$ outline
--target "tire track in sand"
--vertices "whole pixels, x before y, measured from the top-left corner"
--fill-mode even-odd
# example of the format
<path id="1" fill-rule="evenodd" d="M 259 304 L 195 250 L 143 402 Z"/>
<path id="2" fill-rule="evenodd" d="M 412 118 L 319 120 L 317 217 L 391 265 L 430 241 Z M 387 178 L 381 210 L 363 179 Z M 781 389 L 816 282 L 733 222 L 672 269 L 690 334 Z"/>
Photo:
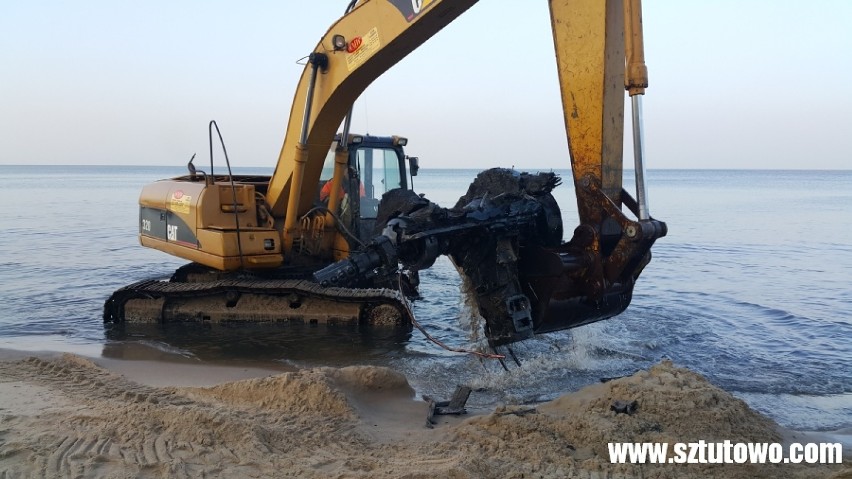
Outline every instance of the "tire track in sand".
<path id="1" fill-rule="evenodd" d="M 0 472 L 48 477 L 101 476 L 115 473 L 191 477 L 203 474 L 244 475 L 265 475 L 275 470 L 300 471 L 310 477 L 313 463 L 336 463 L 353 447 L 366 449 L 370 446 L 356 431 L 351 417 L 323 417 L 322 411 L 296 406 L 297 414 L 288 414 L 288 405 L 299 403 L 296 397 L 282 403 L 254 396 L 244 401 L 234 394 L 224 395 L 213 388 L 156 388 L 135 383 L 99 367 L 90 361 L 73 355 L 66 355 L 55 359 L 28 358 L 23 360 L 0 363 L 0 381 L 22 381 L 47 387 L 72 400 L 74 406 L 52 411 L 48 428 L 43 417 L 8 417 L 14 426 L 0 434 Z M 286 372 L 283 378 L 265 378 L 261 388 L 270 388 L 272 396 L 277 384 L 304 388 L 303 381 L 311 386 L 314 393 L 334 395 L 334 391 L 318 377 Z M 309 433 L 293 435 L 294 429 Z"/>

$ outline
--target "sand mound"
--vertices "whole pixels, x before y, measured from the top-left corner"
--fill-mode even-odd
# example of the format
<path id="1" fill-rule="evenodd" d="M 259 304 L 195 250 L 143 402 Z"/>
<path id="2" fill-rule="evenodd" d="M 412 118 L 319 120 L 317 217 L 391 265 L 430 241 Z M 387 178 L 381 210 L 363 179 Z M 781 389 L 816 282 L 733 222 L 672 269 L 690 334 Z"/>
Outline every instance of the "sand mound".
<path id="1" fill-rule="evenodd" d="M 742 401 L 709 383 L 700 375 L 665 362 L 632 376 L 590 386 L 534 408 L 524 407 L 501 408 L 489 415 L 470 419 L 456 430 L 456 441 L 473 445 L 472 449 L 480 455 L 489 469 L 511 469 L 519 464 L 539 464 L 540 468 L 523 468 L 515 470 L 519 474 L 534 472 L 554 477 L 574 475 L 585 477 L 582 471 L 603 470 L 625 477 L 656 475 L 660 477 L 686 477 L 721 474 L 731 477 L 773 477 L 777 473 L 786 476 L 793 472 L 789 467 L 777 469 L 770 466 L 688 465 L 637 466 L 609 464 L 608 442 L 710 442 L 782 442 L 776 423 L 752 410 Z M 615 400 L 629 402 L 636 401 L 637 408 L 634 414 L 618 414 L 610 409 Z M 526 447 L 514 447 L 509 444 L 521 444 Z"/>
<path id="2" fill-rule="evenodd" d="M 339 369 L 325 367 L 280 374 L 263 378 L 236 381 L 208 388 L 181 388 L 176 390 L 196 400 L 215 399 L 236 408 L 258 410 L 281 411 L 300 416 L 317 416 L 339 420 L 346 420 L 355 418 L 352 401 L 345 393 L 397 394 L 412 397 L 414 393 L 404 375 L 382 367 L 352 366 Z"/>
<path id="3" fill-rule="evenodd" d="M 700 375 L 686 369 L 675 367 L 667 361 L 628 377 L 588 387 L 574 394 L 564 396 L 539 408 L 544 413 L 574 422 L 586 418 L 597 417 L 601 419 L 589 425 L 593 433 L 581 442 L 674 442 L 735 440 L 741 442 L 781 442 L 777 424 L 749 408 L 745 402 L 710 384 Z M 637 401 L 638 415 L 614 414 L 610 409 L 614 400 Z"/>
<path id="4" fill-rule="evenodd" d="M 335 388 L 329 375 L 319 370 L 304 370 L 298 372 L 281 374 L 264 378 L 237 381 L 209 388 L 200 388 L 184 389 L 183 392 L 196 399 L 206 398 L 219 400 L 233 407 L 248 409 L 280 411 L 301 415 L 323 415 L 344 418 L 351 418 L 352 412 L 344 395 Z"/>
<path id="5" fill-rule="evenodd" d="M 340 369 L 318 368 L 202 388 L 156 388 L 133 383 L 82 358 L 67 354 L 57 358 L 0 362 L 0 477 L 201 477 L 458 477 L 823 477 L 852 472 L 848 466 L 781 465 L 610 465 L 606 444 L 613 441 L 635 442 L 654 441 L 677 442 L 725 440 L 772 442 L 781 440 L 773 423 L 695 373 L 664 363 L 633 376 L 593 386 L 538 406 L 499 408 L 491 414 L 426 430 L 423 403 L 412 400 L 412 391 L 404 376 L 384 368 L 357 366 Z M 638 410 L 630 416 L 609 411 L 612 400 L 637 400 Z"/>

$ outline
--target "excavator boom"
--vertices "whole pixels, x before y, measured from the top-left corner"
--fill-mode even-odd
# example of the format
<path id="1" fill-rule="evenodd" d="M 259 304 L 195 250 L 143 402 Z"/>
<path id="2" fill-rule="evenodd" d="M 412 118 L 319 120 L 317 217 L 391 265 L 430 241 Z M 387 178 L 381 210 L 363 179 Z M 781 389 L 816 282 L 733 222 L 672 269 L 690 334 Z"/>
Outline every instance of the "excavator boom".
<path id="1" fill-rule="evenodd" d="M 322 163 L 311 159 L 324 158 L 328 145 L 351 106 L 371 82 L 476 3 L 476 0 L 436 0 L 417 2 L 406 0 L 366 0 L 357 3 L 354 9 L 331 26 L 314 50 L 316 60 L 305 68 L 295 94 L 285 137 L 267 195 L 273 216 L 286 217 L 289 208 L 295 208 L 298 215 L 304 214 L 312 205 L 314 192 L 293 183 L 313 184 L 318 180 Z M 625 9 L 621 0 L 550 0 L 551 24 L 568 141 L 575 183 L 586 177 L 600 179 L 605 194 L 618 204 L 621 190 L 624 111 L 625 45 Z M 582 220 L 590 207 L 581 201 L 579 206 Z"/>
<path id="2" fill-rule="evenodd" d="M 360 2 L 348 13 L 330 27 L 313 51 L 325 59 L 321 65 L 309 63 L 303 72 L 296 90 L 284 140 L 267 195 L 272 212 L 277 217 L 285 217 L 294 176 L 300 166 L 304 166 L 304 182 L 311 184 L 319 179 L 322 161 L 312 161 L 325 156 L 330 142 L 350 108 L 361 94 L 375 79 L 477 2 L 469 0 L 445 0 L 414 2 L 407 0 L 368 0 Z M 312 191 L 303 189 L 297 199 L 298 214 L 303 214 L 309 209 L 313 199 Z M 298 164 L 297 155 L 301 143 L 307 150 L 308 162 L 303 165 Z M 412 7 L 412 3 L 423 3 L 416 12 Z M 305 119 L 305 109 L 310 111 L 309 117 Z"/>

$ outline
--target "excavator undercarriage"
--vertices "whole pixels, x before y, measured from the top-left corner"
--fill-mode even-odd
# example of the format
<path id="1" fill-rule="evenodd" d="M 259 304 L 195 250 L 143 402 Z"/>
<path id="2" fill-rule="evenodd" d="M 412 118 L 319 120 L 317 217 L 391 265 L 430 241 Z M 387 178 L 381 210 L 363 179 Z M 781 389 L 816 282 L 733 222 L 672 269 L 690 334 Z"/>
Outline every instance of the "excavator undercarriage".
<path id="1" fill-rule="evenodd" d="M 410 329 L 410 311 L 404 304 L 404 300 L 399 292 L 389 289 L 369 288 L 326 288 L 306 280 L 233 279 L 192 283 L 150 280 L 134 283 L 115 292 L 105 306 L 104 318 L 109 322 L 144 323 L 191 322 L 206 323 L 244 322 L 305 324 L 310 325 L 349 326 Z"/>

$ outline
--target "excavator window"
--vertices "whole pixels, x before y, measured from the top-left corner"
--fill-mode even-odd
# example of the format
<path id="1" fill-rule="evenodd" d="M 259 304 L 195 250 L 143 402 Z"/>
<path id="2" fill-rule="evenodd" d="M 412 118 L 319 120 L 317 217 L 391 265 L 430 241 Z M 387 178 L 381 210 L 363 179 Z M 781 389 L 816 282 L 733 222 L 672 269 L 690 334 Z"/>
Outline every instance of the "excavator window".
<path id="1" fill-rule="evenodd" d="M 397 150 L 390 148 L 376 148 L 365 147 L 357 149 L 357 167 L 361 181 L 365 189 L 365 194 L 361 197 L 360 212 L 362 218 L 375 218 L 377 213 L 378 205 L 383 194 L 392 189 L 405 187 L 404 180 L 400 165 L 401 160 Z"/>
<path id="2" fill-rule="evenodd" d="M 335 142 L 330 149 L 324 161 L 323 168 L 321 172 L 320 180 L 320 184 L 323 185 L 328 181 L 332 179 L 334 171 Z"/>

